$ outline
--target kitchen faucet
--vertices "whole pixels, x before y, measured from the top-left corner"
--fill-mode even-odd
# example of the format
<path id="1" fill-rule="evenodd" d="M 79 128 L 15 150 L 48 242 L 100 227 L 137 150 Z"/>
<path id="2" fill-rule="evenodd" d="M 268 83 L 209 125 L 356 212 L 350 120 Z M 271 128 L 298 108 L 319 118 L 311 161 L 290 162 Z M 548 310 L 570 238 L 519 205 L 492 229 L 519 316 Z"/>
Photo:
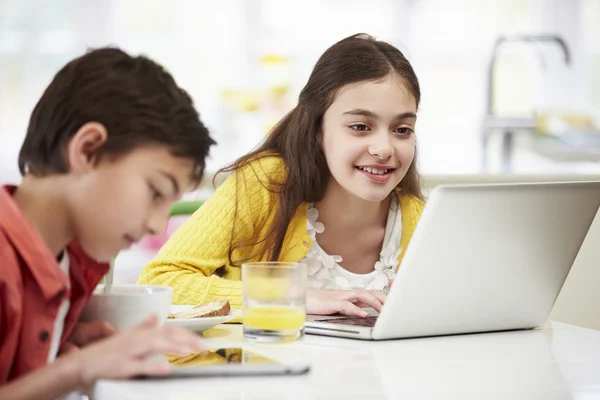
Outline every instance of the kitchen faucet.
<path id="1" fill-rule="evenodd" d="M 500 48 L 507 43 L 524 43 L 528 44 L 547 43 L 557 45 L 562 51 L 566 65 L 570 65 L 571 61 L 571 57 L 569 49 L 566 43 L 561 37 L 552 35 L 515 35 L 513 36 L 501 36 L 496 40 L 489 65 L 487 78 L 486 111 L 482 129 L 482 167 L 485 172 L 487 169 L 487 151 L 489 135 L 495 130 L 500 130 L 502 134 L 502 170 L 507 173 L 511 167 L 512 150 L 515 131 L 523 130 L 532 132 L 536 128 L 532 118 L 505 118 L 496 116 L 494 110 L 494 69 Z M 540 61 L 543 63 L 543 56 L 539 54 Z"/>

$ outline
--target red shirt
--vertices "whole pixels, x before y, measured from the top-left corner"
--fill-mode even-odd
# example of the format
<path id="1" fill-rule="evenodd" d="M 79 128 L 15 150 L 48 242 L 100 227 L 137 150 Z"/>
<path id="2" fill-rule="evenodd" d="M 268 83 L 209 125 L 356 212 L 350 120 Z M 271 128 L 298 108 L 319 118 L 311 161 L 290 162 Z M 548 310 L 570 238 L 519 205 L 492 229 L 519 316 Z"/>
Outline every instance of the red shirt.
<path id="1" fill-rule="evenodd" d="M 21 211 L 12 196 L 16 188 L 8 186 L 0 187 L 0 385 L 47 364 L 55 321 L 61 303 L 66 295 L 70 300 L 70 308 L 65 320 L 61 343 L 69 336 L 92 292 L 109 268 L 109 264 L 96 262 L 86 255 L 76 242 L 71 243 L 67 248 L 70 260 L 70 278 L 61 271 L 55 256 L 49 249 L 39 234 Z M 67 284 L 70 280 L 70 291 Z"/>

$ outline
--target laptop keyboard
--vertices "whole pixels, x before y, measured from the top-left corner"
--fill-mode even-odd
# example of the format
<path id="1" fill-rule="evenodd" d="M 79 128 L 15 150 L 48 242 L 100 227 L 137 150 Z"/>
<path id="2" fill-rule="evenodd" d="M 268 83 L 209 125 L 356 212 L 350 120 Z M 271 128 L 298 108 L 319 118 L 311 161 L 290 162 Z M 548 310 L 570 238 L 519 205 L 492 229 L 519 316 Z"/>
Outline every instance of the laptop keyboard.
<path id="1" fill-rule="evenodd" d="M 375 323 L 377 319 L 377 316 L 369 316 L 365 318 L 361 317 L 341 317 L 323 319 L 319 319 L 314 322 L 324 322 L 336 324 L 349 325 L 369 327 L 374 327 Z"/>

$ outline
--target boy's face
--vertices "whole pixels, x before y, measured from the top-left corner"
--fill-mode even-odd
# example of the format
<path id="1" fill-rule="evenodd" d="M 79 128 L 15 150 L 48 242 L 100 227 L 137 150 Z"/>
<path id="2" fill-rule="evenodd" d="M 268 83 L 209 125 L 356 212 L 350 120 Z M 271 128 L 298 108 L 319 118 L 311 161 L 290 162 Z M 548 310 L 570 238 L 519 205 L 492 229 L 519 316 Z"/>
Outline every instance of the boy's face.
<path id="1" fill-rule="evenodd" d="M 116 256 L 119 251 L 127 248 L 147 234 L 158 234 L 165 228 L 172 205 L 191 184 L 190 179 L 194 165 L 191 160 L 180 158 L 172 155 L 167 147 L 160 146 L 137 148 L 129 153 L 112 160 L 107 157 L 89 169 L 73 175 L 73 180 L 67 189 L 71 193 L 65 193 L 69 206 L 72 229 L 79 243 L 89 256 L 101 262 L 109 261 Z"/>

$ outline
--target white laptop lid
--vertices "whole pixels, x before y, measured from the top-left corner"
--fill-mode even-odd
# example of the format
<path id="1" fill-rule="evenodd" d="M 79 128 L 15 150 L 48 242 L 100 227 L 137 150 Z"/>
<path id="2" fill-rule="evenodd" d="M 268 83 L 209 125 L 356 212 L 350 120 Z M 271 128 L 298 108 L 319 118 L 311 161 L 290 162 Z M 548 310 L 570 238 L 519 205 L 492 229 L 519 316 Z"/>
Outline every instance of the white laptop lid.
<path id="1" fill-rule="evenodd" d="M 457 186 L 440 186 L 433 190 L 407 250 L 385 305 L 373 330 L 373 339 L 412 337 L 529 328 L 543 324 L 548 316 L 600 205 L 600 182 L 578 182 L 574 183 L 557 183 Z"/>

